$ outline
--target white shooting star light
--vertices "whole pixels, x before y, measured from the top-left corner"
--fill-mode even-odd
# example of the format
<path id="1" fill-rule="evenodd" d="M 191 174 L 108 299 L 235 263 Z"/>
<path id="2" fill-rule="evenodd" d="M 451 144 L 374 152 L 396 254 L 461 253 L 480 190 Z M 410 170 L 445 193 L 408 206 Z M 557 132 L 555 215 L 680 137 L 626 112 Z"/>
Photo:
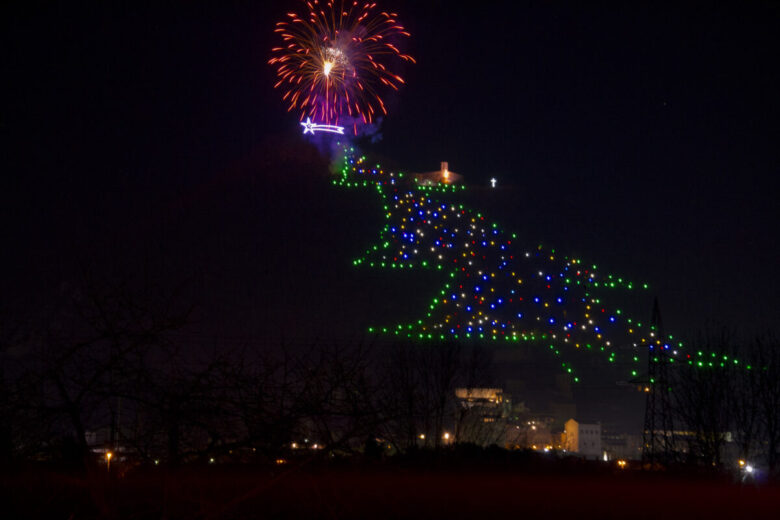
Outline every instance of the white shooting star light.
<path id="1" fill-rule="evenodd" d="M 344 127 L 334 125 L 316 124 L 311 122 L 310 118 L 307 118 L 305 122 L 299 123 L 304 127 L 303 134 L 309 133 L 313 135 L 318 131 L 322 132 L 326 132 L 340 134 L 344 135 Z"/>

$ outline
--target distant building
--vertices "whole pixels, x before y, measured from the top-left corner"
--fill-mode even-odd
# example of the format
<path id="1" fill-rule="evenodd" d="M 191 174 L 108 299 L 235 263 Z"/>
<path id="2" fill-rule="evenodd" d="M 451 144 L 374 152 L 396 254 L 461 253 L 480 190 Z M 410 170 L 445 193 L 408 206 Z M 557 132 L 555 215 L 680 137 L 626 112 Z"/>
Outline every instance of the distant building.
<path id="1" fill-rule="evenodd" d="M 565 436 L 564 447 L 567 451 L 581 455 L 587 458 L 596 459 L 602 457 L 601 432 L 601 425 L 597 423 L 593 424 L 580 423 L 573 418 L 566 421 L 564 430 Z"/>
<path id="2" fill-rule="evenodd" d="M 602 431 L 602 449 L 606 456 L 607 460 L 615 460 L 619 459 L 632 460 L 639 460 L 642 456 L 642 448 L 643 442 L 642 435 L 638 434 L 617 433 L 613 432 Z"/>
<path id="3" fill-rule="evenodd" d="M 506 426 L 506 432 L 505 447 L 508 449 L 529 449 L 539 451 L 549 451 L 556 448 L 553 436 L 550 429 L 553 419 L 549 417 L 530 417 L 526 420 L 513 423 Z"/>
<path id="4" fill-rule="evenodd" d="M 511 405 L 500 388 L 455 388 L 455 395 L 460 407 L 456 416 L 456 434 L 457 442 L 469 442 L 484 446 L 493 444 L 504 445 L 506 418 Z"/>
<path id="5" fill-rule="evenodd" d="M 486 407 L 491 408 L 500 407 L 504 400 L 503 390 L 499 388 L 456 388 L 455 393 L 456 397 L 463 406 L 467 408 L 478 407 Z"/>
<path id="6" fill-rule="evenodd" d="M 418 184 L 426 186 L 430 186 L 440 184 L 456 184 L 462 182 L 463 176 L 449 170 L 448 162 L 441 162 L 440 170 L 430 172 L 414 174 L 414 176 Z"/>

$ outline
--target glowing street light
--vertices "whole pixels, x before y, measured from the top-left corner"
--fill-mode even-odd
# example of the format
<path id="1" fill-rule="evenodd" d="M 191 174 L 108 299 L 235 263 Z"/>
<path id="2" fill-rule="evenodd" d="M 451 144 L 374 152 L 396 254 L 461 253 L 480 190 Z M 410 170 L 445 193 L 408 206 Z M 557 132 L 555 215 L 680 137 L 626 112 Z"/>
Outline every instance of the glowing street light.
<path id="1" fill-rule="evenodd" d="M 497 179 L 495 178 L 491 178 L 490 180 L 491 188 L 495 188 L 497 183 Z"/>
<path id="2" fill-rule="evenodd" d="M 107 451 L 105 455 L 105 457 L 107 465 L 107 471 L 110 472 L 110 463 L 113 456 L 113 454 L 111 451 Z"/>

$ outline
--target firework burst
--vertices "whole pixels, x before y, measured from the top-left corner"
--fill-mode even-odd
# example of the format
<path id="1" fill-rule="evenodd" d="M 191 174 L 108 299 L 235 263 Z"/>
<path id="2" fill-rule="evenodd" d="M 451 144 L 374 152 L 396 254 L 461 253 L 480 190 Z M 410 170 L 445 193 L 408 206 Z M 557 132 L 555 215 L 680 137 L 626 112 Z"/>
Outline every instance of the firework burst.
<path id="1" fill-rule="evenodd" d="M 387 111 L 381 92 L 387 89 L 397 90 L 404 80 L 389 69 L 387 62 L 394 59 L 415 62 L 411 56 L 401 53 L 393 41 L 402 36 L 408 37 L 409 33 L 398 23 L 396 13 L 375 12 L 376 3 L 308 0 L 304 2 L 309 12 L 304 16 L 291 12 L 287 14 L 288 20 L 277 23 L 275 31 L 280 34 L 284 44 L 272 49 L 274 55 L 268 63 L 275 66 L 279 80 L 274 86 L 284 91 L 283 100 L 289 104 L 288 111 L 299 110 L 301 120 L 307 117 L 328 124 L 336 124 L 345 119 L 370 123 Z"/>

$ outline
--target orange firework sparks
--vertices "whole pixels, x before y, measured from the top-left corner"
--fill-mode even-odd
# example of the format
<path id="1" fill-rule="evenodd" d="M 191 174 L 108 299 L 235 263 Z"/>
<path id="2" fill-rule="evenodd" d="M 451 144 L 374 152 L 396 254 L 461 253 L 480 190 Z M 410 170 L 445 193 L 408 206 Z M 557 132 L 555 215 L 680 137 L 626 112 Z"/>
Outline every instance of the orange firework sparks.
<path id="1" fill-rule="evenodd" d="M 308 13 L 305 17 L 293 12 L 287 13 L 288 20 L 277 23 L 275 31 L 281 35 L 284 44 L 272 49 L 274 56 L 268 63 L 276 66 L 279 79 L 275 86 L 284 89 L 283 100 L 289 104 L 288 111 L 300 109 L 300 120 L 308 117 L 327 124 L 338 124 L 341 118 L 348 117 L 370 124 L 379 114 L 388 114 L 380 92 L 388 87 L 396 91 L 404 81 L 400 76 L 390 71 L 385 61 L 397 57 L 405 61 L 415 62 L 412 57 L 399 51 L 392 41 L 402 36 L 408 37 L 409 33 L 398 23 L 396 13 L 374 12 L 377 3 L 307 0 Z"/>

